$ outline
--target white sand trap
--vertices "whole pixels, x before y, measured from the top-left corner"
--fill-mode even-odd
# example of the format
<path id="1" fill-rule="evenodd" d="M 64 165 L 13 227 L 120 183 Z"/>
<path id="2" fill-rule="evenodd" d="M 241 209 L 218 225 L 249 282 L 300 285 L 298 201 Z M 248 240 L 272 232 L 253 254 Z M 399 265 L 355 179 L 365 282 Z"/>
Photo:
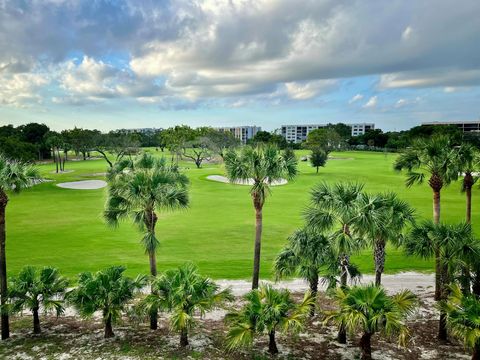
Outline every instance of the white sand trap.
<path id="1" fill-rule="evenodd" d="M 211 175 L 207 176 L 207 179 L 219 182 L 228 183 L 232 183 L 225 176 L 217 175 Z M 234 184 L 241 185 L 253 185 L 254 182 L 252 178 L 247 181 L 238 181 L 234 182 Z M 271 185 L 274 186 L 284 185 L 288 183 L 288 181 L 284 179 L 282 179 L 278 181 L 273 181 Z"/>
<path id="2" fill-rule="evenodd" d="M 105 181 L 101 180 L 83 180 L 85 181 L 66 182 L 57 184 L 58 187 L 70 189 L 83 190 L 88 190 L 104 188 L 107 184 Z"/>

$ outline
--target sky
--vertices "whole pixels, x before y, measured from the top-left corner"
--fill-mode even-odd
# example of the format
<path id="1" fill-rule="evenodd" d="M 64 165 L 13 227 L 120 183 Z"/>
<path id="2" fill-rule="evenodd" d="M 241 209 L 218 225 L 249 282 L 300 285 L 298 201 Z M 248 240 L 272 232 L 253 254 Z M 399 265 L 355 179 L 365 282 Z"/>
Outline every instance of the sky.
<path id="1" fill-rule="evenodd" d="M 480 0 L 391 0 L 387 1 L 365 0 L 158 0 L 109 0 L 82 1 L 70 0 L 0 0 L 0 125 L 39 122 L 59 130 L 75 126 L 105 130 L 121 128 L 164 127 L 180 124 L 195 126 L 221 126 L 256 125 L 272 131 L 284 124 L 372 122 L 383 130 L 403 130 L 427 121 L 451 121 L 478 120 L 480 116 Z"/>

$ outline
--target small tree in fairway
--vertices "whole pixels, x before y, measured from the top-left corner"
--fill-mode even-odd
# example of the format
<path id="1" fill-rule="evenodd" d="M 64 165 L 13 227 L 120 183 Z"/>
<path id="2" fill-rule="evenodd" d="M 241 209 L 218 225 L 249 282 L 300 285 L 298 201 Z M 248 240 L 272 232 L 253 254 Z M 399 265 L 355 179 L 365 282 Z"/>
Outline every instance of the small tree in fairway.
<path id="1" fill-rule="evenodd" d="M 327 153 L 320 148 L 319 147 L 315 147 L 312 151 L 310 157 L 310 162 L 312 166 L 316 168 L 316 173 L 320 172 L 319 171 L 319 167 L 324 167 L 326 164 L 328 156 Z"/>

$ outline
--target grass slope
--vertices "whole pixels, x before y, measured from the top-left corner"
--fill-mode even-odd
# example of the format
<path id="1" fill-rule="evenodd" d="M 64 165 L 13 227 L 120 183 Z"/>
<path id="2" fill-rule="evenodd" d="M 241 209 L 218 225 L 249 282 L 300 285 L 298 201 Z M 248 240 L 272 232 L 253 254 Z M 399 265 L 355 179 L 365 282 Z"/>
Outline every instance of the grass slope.
<path id="1" fill-rule="evenodd" d="M 92 190 L 72 190 L 58 188 L 54 182 L 101 179 L 98 173 L 106 170 L 106 164 L 103 160 L 69 161 L 66 168 L 75 172 L 52 175 L 53 164 L 40 165 L 43 176 L 56 181 L 35 186 L 18 196 L 12 194 L 7 211 L 7 247 L 9 272 L 16 272 L 25 264 L 57 266 L 66 276 L 73 276 L 82 271 L 93 271 L 112 264 L 125 264 L 130 274 L 148 273 L 148 261 L 139 243 L 142 234 L 128 222 L 115 229 L 107 227 L 101 218 L 106 189 Z M 161 214 L 157 226 L 157 231 L 161 244 L 158 254 L 159 271 L 187 261 L 196 262 L 202 272 L 216 278 L 250 278 L 253 254 L 254 214 L 247 186 L 218 183 L 205 178 L 209 175 L 224 173 L 221 165 L 205 164 L 202 169 L 196 169 L 193 163 L 181 163 L 190 179 L 191 207 L 185 211 Z M 307 162 L 300 162 L 300 173 L 296 181 L 287 185 L 275 187 L 264 208 L 264 231 L 262 249 L 261 277 L 271 277 L 272 261 L 290 233 L 302 224 L 301 212 L 307 203 L 311 187 L 323 179 L 329 182 L 356 181 L 365 183 L 367 191 L 394 191 L 411 203 L 422 217 L 432 217 L 432 194 L 427 184 L 406 189 L 404 185 L 404 176 L 393 171 L 391 165 L 397 155 L 365 152 L 343 152 L 332 154 L 336 159 L 329 160 L 326 167 L 321 169 L 319 175 Z M 464 220 L 464 196 L 459 192 L 460 184 L 453 184 L 442 193 L 442 220 L 449 222 Z M 432 262 L 404 257 L 399 249 L 388 248 L 386 272 L 394 272 L 411 270 L 432 271 Z M 364 272 L 373 272 L 372 253 L 365 251 L 353 258 Z M 474 190 L 473 211 L 473 224 L 479 215 Z M 307 152 L 299 151 L 299 156 Z"/>

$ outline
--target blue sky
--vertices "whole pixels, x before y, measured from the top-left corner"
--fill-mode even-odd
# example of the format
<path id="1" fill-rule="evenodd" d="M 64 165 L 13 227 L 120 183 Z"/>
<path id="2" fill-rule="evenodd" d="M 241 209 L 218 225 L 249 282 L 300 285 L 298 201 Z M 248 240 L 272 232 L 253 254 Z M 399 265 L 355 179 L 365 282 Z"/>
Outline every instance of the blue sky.
<path id="1" fill-rule="evenodd" d="M 480 48 L 478 44 L 480 1 L 464 0 L 453 5 L 449 0 L 436 0 L 433 12 L 431 0 L 354 1 L 306 0 L 302 1 L 258 0 L 97 1 L 93 2 L 69 0 L 7 1 L 0 1 L 0 124 L 20 124 L 33 121 L 45 123 L 57 130 L 76 126 L 106 130 L 118 128 L 161 127 L 183 124 L 194 126 L 257 125 L 269 130 L 291 123 L 372 122 L 386 130 L 402 130 L 426 121 L 475 120 L 480 118 Z"/>

